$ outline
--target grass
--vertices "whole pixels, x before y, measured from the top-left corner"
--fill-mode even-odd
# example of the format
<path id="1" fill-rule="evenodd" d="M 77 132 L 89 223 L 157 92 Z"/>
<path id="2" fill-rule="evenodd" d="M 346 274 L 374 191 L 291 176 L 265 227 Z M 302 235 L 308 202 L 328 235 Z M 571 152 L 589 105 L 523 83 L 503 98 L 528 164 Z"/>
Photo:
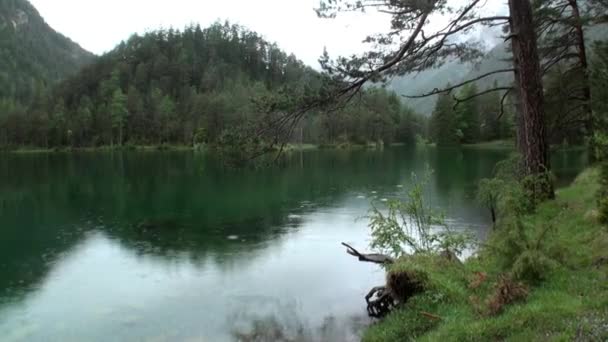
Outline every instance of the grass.
<path id="1" fill-rule="evenodd" d="M 511 303 L 504 303 L 499 314 L 490 314 L 488 307 L 497 292 L 496 286 L 502 276 L 510 271 L 510 265 L 505 265 L 502 254 L 492 249 L 507 240 L 508 230 L 500 226 L 477 256 L 469 259 L 463 264 L 449 264 L 437 257 L 416 257 L 401 261 L 394 267 L 411 268 L 413 263 L 427 272 L 431 290 L 417 295 L 382 321 L 370 327 L 364 335 L 364 341 L 406 341 L 410 340 L 429 341 L 486 341 L 490 340 L 509 341 L 606 341 L 608 337 L 608 229 L 598 224 L 595 195 L 598 189 L 599 170 L 590 168 L 580 175 L 571 186 L 558 190 L 556 200 L 541 204 L 534 214 L 522 218 L 526 234 L 531 237 L 537 237 L 550 227 L 543 237 L 543 248 L 555 263 L 546 273 L 542 281 L 523 284 L 527 289 L 527 298 Z"/>

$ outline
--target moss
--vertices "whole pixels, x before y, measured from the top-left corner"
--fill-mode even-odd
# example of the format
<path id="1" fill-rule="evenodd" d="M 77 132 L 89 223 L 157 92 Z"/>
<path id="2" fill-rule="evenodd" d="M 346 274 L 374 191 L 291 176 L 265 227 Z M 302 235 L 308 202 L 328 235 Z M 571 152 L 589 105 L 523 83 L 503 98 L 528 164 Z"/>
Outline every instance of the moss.
<path id="1" fill-rule="evenodd" d="M 416 295 L 382 321 L 369 328 L 364 335 L 365 341 L 407 341 L 415 339 L 421 341 L 475 341 L 498 340 L 510 341 L 537 340 L 608 340 L 607 318 L 608 298 L 608 231 L 597 220 L 589 219 L 588 213 L 597 209 L 597 192 L 599 188 L 599 170 L 595 168 L 584 171 L 569 187 L 558 190 L 557 199 L 540 204 L 534 213 L 522 218 L 525 235 L 533 242 L 537 238 L 542 238 L 540 249 L 552 265 L 542 270 L 543 280 L 526 284 L 526 298 L 518 285 L 508 284 L 518 294 L 504 304 L 495 315 L 489 315 L 488 305 L 504 287 L 504 274 L 513 272 L 513 265 L 505 262 L 506 258 L 502 250 L 510 247 L 506 242 L 510 232 L 500 225 L 488 242 L 478 255 L 469 259 L 462 265 L 447 263 L 437 257 L 422 255 L 400 260 L 391 268 L 391 272 L 409 271 L 424 275 L 425 291 Z M 520 257 L 532 263 L 537 263 L 540 257 L 515 255 L 513 261 Z M 548 225 L 552 228 L 546 232 Z"/>

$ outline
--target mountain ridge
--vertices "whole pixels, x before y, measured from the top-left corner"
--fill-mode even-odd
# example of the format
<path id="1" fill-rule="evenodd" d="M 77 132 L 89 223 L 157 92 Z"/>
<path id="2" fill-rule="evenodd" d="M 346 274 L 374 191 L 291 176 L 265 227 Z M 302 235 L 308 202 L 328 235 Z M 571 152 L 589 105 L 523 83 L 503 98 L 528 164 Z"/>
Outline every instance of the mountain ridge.
<path id="1" fill-rule="evenodd" d="M 77 72 L 83 66 L 92 62 L 96 56 L 48 25 L 35 7 L 28 0 L 3 0 L 0 4 L 0 99 L 4 104 L 4 109 L 0 105 L 0 110 L 17 106 L 27 106 L 38 96 L 56 83 Z"/>

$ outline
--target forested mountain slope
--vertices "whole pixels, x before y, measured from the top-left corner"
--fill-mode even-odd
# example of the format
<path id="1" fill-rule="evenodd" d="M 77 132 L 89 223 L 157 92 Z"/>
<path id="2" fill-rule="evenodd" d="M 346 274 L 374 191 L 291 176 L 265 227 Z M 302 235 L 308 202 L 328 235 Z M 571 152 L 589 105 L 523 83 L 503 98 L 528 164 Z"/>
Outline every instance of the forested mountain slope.
<path id="1" fill-rule="evenodd" d="M 389 84 L 390 89 L 401 95 L 419 95 L 437 88 L 443 87 L 449 83 L 453 84 L 462 82 L 496 70 L 513 68 L 510 59 L 509 44 L 501 41 L 493 47 L 476 63 L 466 63 L 452 62 L 435 69 L 430 69 L 415 75 L 409 75 L 393 79 Z M 478 89 L 488 89 L 495 84 L 501 87 L 510 86 L 514 76 L 510 73 L 499 73 L 481 79 L 475 83 Z M 404 100 L 418 113 L 430 117 L 437 101 L 437 96 Z M 594 42 L 604 40 L 608 37 L 608 27 L 604 25 L 596 25 L 587 29 L 586 34 L 587 45 L 591 48 Z"/>
<path id="2" fill-rule="evenodd" d="M 411 96 L 418 95 L 429 92 L 436 88 L 442 87 L 449 83 L 453 84 L 460 81 L 471 69 L 470 63 L 461 63 L 456 60 L 447 63 L 438 68 L 429 69 L 417 74 L 408 75 L 401 77 L 394 78 L 388 85 L 388 89 L 394 90 L 397 94 Z M 422 98 L 408 99 L 403 99 L 413 110 L 422 115 L 426 116 L 430 116 L 434 108 L 437 101 L 437 96 L 431 96 Z"/>
<path id="3" fill-rule="evenodd" d="M 324 84 L 324 76 L 301 62 L 294 55 L 288 55 L 256 33 L 239 26 L 226 23 L 215 23 L 209 27 L 191 26 L 183 30 L 161 30 L 133 36 L 71 77 L 54 87 L 47 100 L 34 104 L 23 116 L 13 116 L 0 121 L 0 146 L 59 146 L 84 147 L 108 145 L 221 144 L 242 127 L 266 121 L 265 114 L 284 112 L 305 98 L 319 96 Z M 377 141 L 414 140 L 414 127 L 421 127 L 397 97 L 382 89 L 367 89 L 362 96 L 347 107 L 330 115 L 311 113 L 301 120 L 297 129 L 297 141 L 324 144 Z"/>
<path id="4" fill-rule="evenodd" d="M 1 0 L 0 5 L 0 113 L 10 111 L 14 106 L 30 104 L 34 98 L 42 93 L 53 84 L 69 75 L 75 74 L 82 66 L 93 61 L 95 56 L 61 34 L 52 29 L 44 20 L 33 6 L 26 0 Z"/>

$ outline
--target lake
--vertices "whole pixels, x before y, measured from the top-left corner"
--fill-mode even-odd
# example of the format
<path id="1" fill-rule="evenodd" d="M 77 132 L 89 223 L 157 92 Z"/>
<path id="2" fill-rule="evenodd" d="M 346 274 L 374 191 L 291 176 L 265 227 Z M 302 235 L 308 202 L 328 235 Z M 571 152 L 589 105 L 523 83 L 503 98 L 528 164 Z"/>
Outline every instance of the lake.
<path id="1" fill-rule="evenodd" d="M 0 154 L 0 340 L 5 341 L 227 341 L 250 338 L 274 340 L 279 338 L 321 341 L 355 341 L 367 323 L 364 296 L 371 287 L 383 284 L 384 273 L 378 266 L 361 263 L 344 252 L 341 241 L 366 251 L 370 239 L 365 216 L 371 202 L 400 196 L 409 186 L 412 172 L 422 175 L 428 164 L 434 171 L 428 187 L 432 203 L 444 210 L 451 226 L 474 231 L 480 239 L 487 235 L 490 217 L 474 200 L 477 179 L 490 176 L 496 162 L 508 156 L 508 151 L 392 147 L 381 151 L 369 150 L 347 151 L 324 150 L 288 153 L 279 167 L 241 170 L 226 169 L 211 156 L 193 152 L 147 152 L 47 154 Z M 553 164 L 561 183 L 568 182 L 585 166 L 586 154 L 575 151 L 554 153 Z"/>

